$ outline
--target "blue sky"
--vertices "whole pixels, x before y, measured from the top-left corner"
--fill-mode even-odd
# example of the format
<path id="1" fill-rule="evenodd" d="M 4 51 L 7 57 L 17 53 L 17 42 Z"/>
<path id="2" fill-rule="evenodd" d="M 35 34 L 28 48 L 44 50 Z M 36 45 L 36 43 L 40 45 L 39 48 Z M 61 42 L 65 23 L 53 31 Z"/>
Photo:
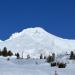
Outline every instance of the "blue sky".
<path id="1" fill-rule="evenodd" d="M 32 27 L 38 27 L 38 26 L 42 27 L 49 32 L 55 35 L 59 36 L 63 38 L 75 39 L 75 1 L 73 0 L 0 0 L 0 39 L 4 40 L 8 38 L 11 34 L 17 31 L 20 31 L 25 28 Z"/>

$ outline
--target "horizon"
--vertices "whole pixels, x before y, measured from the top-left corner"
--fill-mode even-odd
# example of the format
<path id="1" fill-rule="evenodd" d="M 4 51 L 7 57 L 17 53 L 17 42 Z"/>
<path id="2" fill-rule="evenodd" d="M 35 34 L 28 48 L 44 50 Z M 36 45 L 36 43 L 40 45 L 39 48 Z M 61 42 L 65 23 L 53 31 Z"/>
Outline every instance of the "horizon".
<path id="1" fill-rule="evenodd" d="M 56 0 L 58 1 L 54 0 L 53 1 L 47 0 L 40 0 L 42 1 L 38 0 L 39 1 L 31 0 L 33 1 L 29 0 L 25 1 L 26 0 L 17 0 L 9 1 L 11 0 L 5 1 L 7 0 L 4 0 L 0 1 L 0 38 L 1 40 L 5 40 L 9 38 L 13 33 L 18 32 L 24 29 L 32 27 L 41 27 L 43 28 L 48 32 L 59 37 L 67 39 L 75 39 L 75 9 L 74 11 L 75 7 L 75 1 L 71 0 L 62 0 L 64 1 Z"/>
<path id="2" fill-rule="evenodd" d="M 5 41 L 11 38 L 13 34 L 18 33 L 18 34 L 22 32 L 23 32 L 23 30 L 29 29 L 33 28 L 31 29 L 40 28 L 44 30 L 44 31 L 56 37 L 66 40 L 75 40 L 75 39 L 69 39 L 58 36 L 51 33 L 47 31 L 45 31 L 47 30 L 43 28 L 38 26 L 39 27 L 31 27 L 25 28 L 19 31 L 12 33 L 7 39 L 3 40 L 0 39 L 0 41 Z"/>

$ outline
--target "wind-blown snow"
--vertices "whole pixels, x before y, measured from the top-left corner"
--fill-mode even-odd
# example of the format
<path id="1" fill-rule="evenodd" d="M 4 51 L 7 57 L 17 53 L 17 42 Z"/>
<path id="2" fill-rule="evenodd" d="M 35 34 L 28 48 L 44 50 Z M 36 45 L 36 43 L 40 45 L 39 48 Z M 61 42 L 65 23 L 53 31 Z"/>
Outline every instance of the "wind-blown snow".
<path id="1" fill-rule="evenodd" d="M 28 28 L 23 30 L 23 31 L 12 34 L 12 36 L 8 39 L 4 41 L 0 41 L 0 46 L 1 50 L 3 47 L 7 47 L 8 49 L 13 51 L 14 52 L 20 52 L 20 53 L 24 52 L 24 56 L 27 56 L 25 55 L 30 54 L 33 58 L 34 56 L 38 57 L 40 53 L 41 54 L 42 52 L 43 55 L 47 55 L 52 52 L 58 53 L 67 52 L 73 50 L 75 50 L 75 40 L 62 39 L 62 38 L 55 36 L 47 32 L 42 28 L 38 27 L 34 27 L 36 28 Z"/>

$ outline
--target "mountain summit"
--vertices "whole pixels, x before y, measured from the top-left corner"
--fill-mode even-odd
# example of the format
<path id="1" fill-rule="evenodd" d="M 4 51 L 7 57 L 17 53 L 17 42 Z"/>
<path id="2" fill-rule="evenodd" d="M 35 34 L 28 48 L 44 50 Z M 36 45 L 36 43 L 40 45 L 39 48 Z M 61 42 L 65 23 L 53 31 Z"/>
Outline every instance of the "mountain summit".
<path id="1" fill-rule="evenodd" d="M 14 52 L 20 52 L 20 53 L 24 52 L 24 56 L 27 56 L 25 55 L 30 54 L 32 56 L 39 56 L 40 53 L 41 55 L 41 53 L 45 55 L 49 55 L 48 54 L 53 52 L 58 53 L 66 52 L 71 51 L 75 49 L 75 40 L 62 39 L 62 38 L 55 36 L 45 31 L 43 28 L 39 27 L 34 27 L 36 28 L 28 28 L 23 30 L 23 31 L 12 34 L 12 36 L 8 39 L 4 41 L 0 41 L 0 48 L 7 47 L 8 49 L 13 51 Z"/>

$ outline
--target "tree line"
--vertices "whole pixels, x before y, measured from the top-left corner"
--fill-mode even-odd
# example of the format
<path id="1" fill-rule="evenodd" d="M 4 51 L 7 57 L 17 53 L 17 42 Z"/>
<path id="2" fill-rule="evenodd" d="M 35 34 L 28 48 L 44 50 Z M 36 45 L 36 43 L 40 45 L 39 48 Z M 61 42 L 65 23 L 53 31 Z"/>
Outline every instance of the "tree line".
<path id="1" fill-rule="evenodd" d="M 12 51 L 7 49 L 7 47 L 5 47 L 1 50 L 0 51 L 0 56 L 6 57 L 9 56 L 13 56 L 13 52 Z M 40 54 L 40 57 L 38 58 L 43 59 L 47 59 L 47 62 L 51 62 L 55 60 L 55 54 L 53 53 L 51 57 L 50 54 L 47 58 L 47 56 L 43 56 L 43 54 Z M 19 52 L 15 53 L 15 56 L 18 58 L 16 59 L 20 59 L 21 58 L 19 53 L 17 53 Z M 27 55 L 27 59 L 30 59 L 31 58 L 29 54 Z"/>

